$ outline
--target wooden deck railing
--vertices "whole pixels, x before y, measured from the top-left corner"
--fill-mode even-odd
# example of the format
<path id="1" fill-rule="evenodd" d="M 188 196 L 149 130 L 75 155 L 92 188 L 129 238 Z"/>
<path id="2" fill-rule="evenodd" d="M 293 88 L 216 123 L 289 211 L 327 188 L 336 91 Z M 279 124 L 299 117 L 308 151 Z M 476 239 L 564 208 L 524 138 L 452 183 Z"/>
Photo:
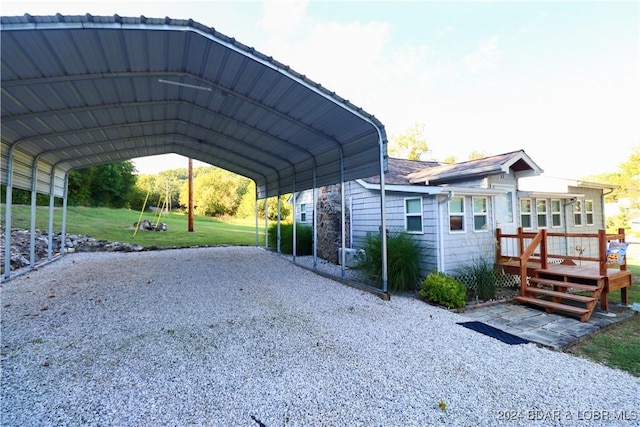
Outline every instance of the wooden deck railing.
<path id="1" fill-rule="evenodd" d="M 609 264 L 607 258 L 608 242 L 613 241 L 625 242 L 625 230 L 621 227 L 616 234 L 607 234 L 604 230 L 600 230 L 596 233 L 557 233 L 549 232 L 545 229 L 535 232 L 525 232 L 520 226 L 516 234 L 504 234 L 500 228 L 496 230 L 497 243 L 496 248 L 496 260 L 499 265 L 510 260 L 518 260 L 519 264 L 522 283 L 526 284 L 528 269 L 534 264 L 541 268 L 546 269 L 549 263 L 578 264 L 588 263 L 598 267 L 599 274 L 605 277 L 608 268 L 627 269 L 626 256 L 621 264 Z"/>

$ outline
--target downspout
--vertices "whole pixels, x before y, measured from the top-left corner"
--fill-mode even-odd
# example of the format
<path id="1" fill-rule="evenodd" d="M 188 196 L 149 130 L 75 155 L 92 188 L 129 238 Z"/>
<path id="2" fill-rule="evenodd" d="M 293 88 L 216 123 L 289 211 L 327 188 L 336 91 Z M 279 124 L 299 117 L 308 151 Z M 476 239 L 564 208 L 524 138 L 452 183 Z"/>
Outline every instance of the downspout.
<path id="1" fill-rule="evenodd" d="M 349 219 L 349 247 L 353 249 L 353 200 L 351 188 L 351 182 L 348 183 L 349 195 L 349 214 L 350 212 Z"/>
<path id="2" fill-rule="evenodd" d="M 444 225 L 443 215 L 441 215 L 441 210 L 440 206 L 445 204 L 449 202 L 455 195 L 454 191 L 449 191 L 446 198 L 438 202 L 438 223 L 439 231 L 438 236 L 439 240 L 438 245 L 438 271 L 445 273 L 444 254 Z"/>

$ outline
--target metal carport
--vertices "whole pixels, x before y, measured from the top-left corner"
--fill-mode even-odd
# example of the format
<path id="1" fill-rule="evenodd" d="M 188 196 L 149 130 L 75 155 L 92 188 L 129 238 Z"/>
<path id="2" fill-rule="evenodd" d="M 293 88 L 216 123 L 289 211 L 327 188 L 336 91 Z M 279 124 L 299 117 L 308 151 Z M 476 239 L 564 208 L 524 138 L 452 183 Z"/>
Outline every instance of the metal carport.
<path id="1" fill-rule="evenodd" d="M 58 16 L 1 17 L 1 168 L 1 182 L 7 186 L 6 231 L 11 227 L 11 190 L 17 188 L 32 191 L 34 217 L 36 192 L 50 194 L 52 209 L 54 197 L 63 197 L 66 206 L 66 182 L 69 171 L 89 166 L 166 153 L 176 153 L 232 171 L 256 181 L 258 199 L 380 174 L 384 185 L 387 152 L 384 126 L 375 117 L 283 64 L 211 28 L 190 20 L 159 18 L 107 16 Z M 5 239 L 5 277 L 9 272 L 10 235 L 7 231 Z M 386 229 L 383 191 L 381 192 L 382 230 Z M 383 291 L 387 287 L 386 258 L 383 262 Z M 382 233 L 383 253 L 386 257 L 386 233 Z"/>

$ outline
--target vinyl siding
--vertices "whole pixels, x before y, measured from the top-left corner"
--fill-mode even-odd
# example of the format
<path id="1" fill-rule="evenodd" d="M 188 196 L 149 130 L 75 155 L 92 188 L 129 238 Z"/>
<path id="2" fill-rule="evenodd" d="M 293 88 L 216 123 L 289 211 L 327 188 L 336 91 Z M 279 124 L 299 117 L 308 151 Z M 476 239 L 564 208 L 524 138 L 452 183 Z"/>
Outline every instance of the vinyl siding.
<path id="1" fill-rule="evenodd" d="M 464 205 L 465 209 L 464 214 L 465 228 L 465 232 L 449 232 L 449 216 L 448 203 L 440 203 L 440 211 L 443 219 L 442 223 L 443 227 L 443 246 L 442 250 L 443 260 L 443 266 L 442 271 L 451 274 L 457 273 L 463 268 L 481 259 L 487 259 L 493 262 L 495 258 L 495 230 L 491 199 L 492 198 L 488 198 L 488 230 L 479 232 L 473 230 L 473 209 L 471 196 L 464 196 Z"/>

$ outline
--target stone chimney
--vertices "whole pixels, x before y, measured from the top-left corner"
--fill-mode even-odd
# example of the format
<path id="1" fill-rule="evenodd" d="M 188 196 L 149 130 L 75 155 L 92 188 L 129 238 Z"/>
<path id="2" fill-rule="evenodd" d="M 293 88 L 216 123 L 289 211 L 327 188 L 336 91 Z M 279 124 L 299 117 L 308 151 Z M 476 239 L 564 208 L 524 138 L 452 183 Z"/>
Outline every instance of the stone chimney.
<path id="1" fill-rule="evenodd" d="M 319 188 L 317 204 L 316 205 L 318 222 L 317 229 L 317 248 L 319 257 L 334 263 L 338 265 L 338 250 L 341 246 L 341 223 L 342 219 L 341 192 L 341 184 L 328 186 Z M 345 228 L 346 247 L 349 247 L 349 221 L 350 213 L 348 208 L 345 204 L 346 213 L 345 220 Z"/>

